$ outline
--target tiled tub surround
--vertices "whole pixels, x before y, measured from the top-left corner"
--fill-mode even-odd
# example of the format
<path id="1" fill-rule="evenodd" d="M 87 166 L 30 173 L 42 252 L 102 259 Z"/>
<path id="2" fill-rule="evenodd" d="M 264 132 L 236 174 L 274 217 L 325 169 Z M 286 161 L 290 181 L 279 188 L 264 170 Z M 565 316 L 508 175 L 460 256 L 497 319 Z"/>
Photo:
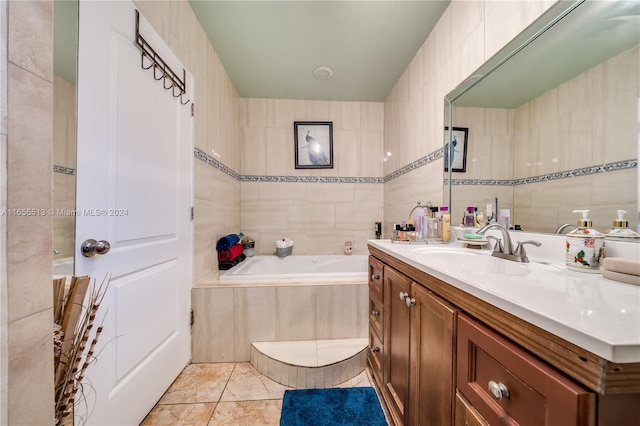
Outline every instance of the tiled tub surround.
<path id="1" fill-rule="evenodd" d="M 219 285 L 216 274 L 211 274 L 209 278 L 198 284 L 192 291 L 192 305 L 194 313 L 194 321 L 192 333 L 192 362 L 216 362 L 249 361 L 251 342 L 262 342 L 366 338 L 368 330 L 368 287 L 366 278 L 341 282 L 334 281 L 327 283 L 289 280 L 287 284 L 277 283 L 257 284 L 246 283 L 242 286 Z"/>

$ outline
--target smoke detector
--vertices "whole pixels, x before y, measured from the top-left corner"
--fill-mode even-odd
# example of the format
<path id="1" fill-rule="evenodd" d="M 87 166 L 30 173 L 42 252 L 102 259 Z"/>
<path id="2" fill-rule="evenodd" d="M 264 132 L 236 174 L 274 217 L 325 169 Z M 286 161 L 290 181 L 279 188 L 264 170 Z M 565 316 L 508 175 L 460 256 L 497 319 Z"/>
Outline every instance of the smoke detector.
<path id="1" fill-rule="evenodd" d="M 317 66 L 313 71 L 313 76 L 317 79 L 323 80 L 331 78 L 333 75 L 333 71 L 330 67 L 326 66 Z"/>

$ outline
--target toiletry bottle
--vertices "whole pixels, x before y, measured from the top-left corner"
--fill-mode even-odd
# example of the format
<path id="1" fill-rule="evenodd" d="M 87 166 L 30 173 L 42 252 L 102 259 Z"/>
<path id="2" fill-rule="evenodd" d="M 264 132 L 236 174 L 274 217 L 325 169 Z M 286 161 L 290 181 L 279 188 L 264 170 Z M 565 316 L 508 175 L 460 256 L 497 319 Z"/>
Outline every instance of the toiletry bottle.
<path id="1" fill-rule="evenodd" d="M 443 216 L 441 211 L 436 211 L 435 230 L 434 240 L 437 242 L 442 243 L 443 241 Z M 438 209 L 437 206 L 436 209 Z"/>
<path id="2" fill-rule="evenodd" d="M 476 221 L 475 214 L 476 208 L 473 206 L 469 206 L 465 215 L 464 222 L 465 227 L 472 227 L 476 226 Z"/>
<path id="3" fill-rule="evenodd" d="M 573 213 L 582 213 L 582 218 L 578 222 L 578 228 L 566 234 L 566 264 L 569 269 L 585 272 L 595 273 L 599 272 L 601 262 L 605 255 L 605 244 L 604 235 L 592 228 L 592 221 L 587 217 L 589 210 L 574 210 Z"/>
<path id="4" fill-rule="evenodd" d="M 375 221 L 375 233 L 376 239 L 381 239 L 382 231 L 382 226 L 381 222 L 377 221 L 376 223 Z"/>
<path id="5" fill-rule="evenodd" d="M 448 206 L 443 206 L 439 208 L 442 213 L 442 233 L 443 241 L 448 243 L 450 239 L 451 219 L 448 209 Z"/>
<path id="6" fill-rule="evenodd" d="M 351 255 L 352 253 L 352 243 L 350 240 L 346 240 L 344 244 L 344 254 L 347 255 Z"/>
<path id="7" fill-rule="evenodd" d="M 428 233 L 427 237 L 429 240 L 433 240 L 436 236 L 437 232 L 437 220 L 436 215 L 438 211 L 438 207 L 430 207 L 429 215 L 427 221 L 428 219 Z"/>
<path id="8" fill-rule="evenodd" d="M 424 232 L 425 230 L 424 209 L 420 207 L 416 209 L 415 220 L 415 226 L 416 240 L 421 241 L 425 239 Z"/>
<path id="9" fill-rule="evenodd" d="M 613 239 L 625 241 L 636 241 L 640 239 L 640 235 L 628 227 L 630 223 L 623 217 L 627 212 L 623 210 L 617 210 L 618 218 L 613 221 L 613 227 L 606 232 L 605 237 L 609 239 Z"/>

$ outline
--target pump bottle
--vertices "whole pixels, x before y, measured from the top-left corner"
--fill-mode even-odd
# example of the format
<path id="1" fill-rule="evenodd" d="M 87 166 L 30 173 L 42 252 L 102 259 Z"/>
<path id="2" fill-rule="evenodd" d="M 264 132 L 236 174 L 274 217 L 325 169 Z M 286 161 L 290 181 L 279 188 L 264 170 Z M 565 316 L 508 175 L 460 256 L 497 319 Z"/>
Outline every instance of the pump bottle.
<path id="1" fill-rule="evenodd" d="M 589 210 L 574 210 L 573 213 L 582 213 L 582 219 L 578 220 L 578 228 L 570 232 L 566 236 L 566 265 L 568 269 L 584 272 L 595 273 L 599 272 L 601 263 L 605 255 L 605 244 L 604 235 L 592 228 L 592 222 L 588 217 Z"/>

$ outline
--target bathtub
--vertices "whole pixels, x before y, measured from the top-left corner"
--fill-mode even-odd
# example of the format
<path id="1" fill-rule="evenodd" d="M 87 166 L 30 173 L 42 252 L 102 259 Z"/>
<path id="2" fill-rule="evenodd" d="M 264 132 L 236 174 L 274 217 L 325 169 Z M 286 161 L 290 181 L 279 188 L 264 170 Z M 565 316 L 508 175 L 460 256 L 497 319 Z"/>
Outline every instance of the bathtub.
<path id="1" fill-rule="evenodd" d="M 368 255 L 353 255 L 349 256 L 341 255 L 295 255 L 282 258 L 275 256 L 259 256 L 249 257 L 244 261 L 219 276 L 219 282 L 224 283 L 231 283 L 248 281 L 279 282 L 296 280 L 307 281 L 313 281 L 319 283 L 341 280 L 349 281 L 356 280 L 366 282 L 368 267 Z"/>
<path id="2" fill-rule="evenodd" d="M 282 258 L 273 255 L 250 257 L 229 270 L 198 283 L 192 290 L 192 304 L 194 319 L 192 331 L 192 361 L 197 363 L 204 362 L 250 362 L 251 342 L 346 339 L 351 338 L 367 338 L 369 314 L 368 281 L 368 259 L 366 255 L 327 255 L 311 256 L 295 255 Z"/>
<path id="3" fill-rule="evenodd" d="M 52 272 L 54 278 L 58 278 L 64 276 L 72 276 L 74 273 L 74 258 L 71 256 L 67 257 L 57 258 L 54 257 L 53 261 Z"/>

